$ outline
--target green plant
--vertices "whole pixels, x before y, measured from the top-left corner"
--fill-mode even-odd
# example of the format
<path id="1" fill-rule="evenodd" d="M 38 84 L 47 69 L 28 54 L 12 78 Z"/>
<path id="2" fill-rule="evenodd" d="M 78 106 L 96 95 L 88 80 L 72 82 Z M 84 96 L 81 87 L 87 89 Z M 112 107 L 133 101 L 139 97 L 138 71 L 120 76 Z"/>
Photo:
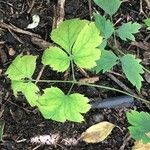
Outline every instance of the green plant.
<path id="1" fill-rule="evenodd" d="M 36 62 L 37 56 L 27 55 L 23 56 L 19 54 L 12 63 L 7 70 L 6 73 L 11 80 L 11 86 L 16 97 L 18 92 L 22 92 L 31 106 L 37 106 L 42 114 L 45 118 L 63 122 L 67 120 L 78 122 L 84 121 L 81 113 L 86 113 L 90 109 L 90 105 L 88 103 L 89 99 L 78 93 L 70 94 L 71 88 L 66 96 L 59 88 L 55 87 L 48 88 L 43 90 L 44 94 L 39 96 L 39 89 L 32 78 L 34 72 L 36 67 Z M 44 65 L 49 65 L 54 70 L 59 72 L 63 72 L 67 70 L 71 65 L 73 76 L 73 81 L 75 81 L 74 68 L 74 64 L 80 67 L 89 69 L 97 65 L 95 61 L 99 59 L 101 51 L 97 47 L 102 39 L 99 35 L 99 32 L 94 23 L 89 21 L 76 19 L 72 19 L 64 22 L 56 29 L 51 32 L 51 39 L 60 46 L 51 47 L 45 50 L 41 60 Z M 72 87 L 74 84 L 72 82 Z"/>
<path id="2" fill-rule="evenodd" d="M 63 72 L 69 69 L 72 71 L 72 80 L 67 81 L 57 80 L 44 80 L 34 79 L 33 76 L 36 68 L 36 64 L 37 56 L 27 55 L 18 55 L 12 63 L 7 69 L 6 73 L 11 80 L 11 86 L 16 97 L 20 91 L 24 95 L 29 103 L 32 107 L 36 106 L 44 117 L 44 118 L 48 119 L 52 119 L 56 121 L 64 122 L 67 120 L 76 122 L 80 122 L 84 120 L 82 114 L 86 113 L 92 107 L 87 103 L 89 102 L 88 98 L 81 94 L 77 93 L 70 94 L 74 84 L 90 86 L 112 90 L 126 94 L 132 96 L 145 102 L 149 102 L 135 95 L 132 95 L 128 93 L 114 88 L 91 84 L 86 83 L 82 83 L 76 80 L 75 73 L 75 66 L 82 68 L 90 69 L 96 66 L 96 61 L 100 58 L 101 52 L 99 48 L 97 48 L 102 41 L 102 38 L 99 31 L 93 22 L 90 22 L 86 20 L 73 19 L 62 22 L 58 28 L 53 30 L 51 33 L 51 38 L 54 42 L 56 46 L 46 49 L 43 54 L 42 58 L 42 62 L 44 66 L 46 65 L 50 66 L 54 70 L 59 72 Z M 71 84 L 71 88 L 69 89 L 67 94 L 57 87 L 52 87 L 44 89 L 40 89 L 37 85 L 38 82 L 53 83 L 67 83 Z M 139 74 L 141 70 L 138 65 Z M 44 91 L 41 96 L 40 91 Z M 112 54 L 106 52 L 107 55 Z M 114 56 L 116 62 L 117 57 Z"/>
<path id="3" fill-rule="evenodd" d="M 140 91 L 142 84 L 143 79 L 141 75 L 142 74 L 144 73 L 144 68 L 140 63 L 140 59 L 135 58 L 135 56 L 130 54 L 123 54 L 117 47 L 116 40 L 116 36 L 125 41 L 130 40 L 134 42 L 135 38 L 133 34 L 137 33 L 141 27 L 141 25 L 135 22 L 135 23 L 130 22 L 124 23 L 120 26 L 119 27 L 115 27 L 112 21 L 112 16 L 116 13 L 119 8 L 121 4 L 121 0 L 114 0 L 110 2 L 109 0 L 94 0 L 95 3 L 106 12 L 109 16 L 107 19 L 106 16 L 102 16 L 98 14 L 94 13 L 94 15 L 95 23 L 97 27 L 102 32 L 101 34 L 103 38 L 103 42 L 101 46 L 100 44 L 100 49 L 105 49 L 107 43 L 113 34 L 114 36 L 115 49 L 122 53 L 120 54 L 124 56 L 118 56 L 118 57 L 110 50 L 102 50 L 102 54 L 100 59 L 97 62 L 97 66 L 92 69 L 98 73 L 101 71 L 104 73 L 111 70 L 114 66 L 120 62 L 122 67 L 122 69 L 128 80 Z"/>
<path id="4" fill-rule="evenodd" d="M 133 111 L 129 112 L 126 113 L 128 122 L 132 125 L 128 127 L 130 133 L 132 137 L 133 138 L 138 141 L 141 141 L 141 139 L 143 143 L 150 143 L 150 114 L 146 112 L 142 112 L 142 111 L 140 112 L 132 110 Z"/>

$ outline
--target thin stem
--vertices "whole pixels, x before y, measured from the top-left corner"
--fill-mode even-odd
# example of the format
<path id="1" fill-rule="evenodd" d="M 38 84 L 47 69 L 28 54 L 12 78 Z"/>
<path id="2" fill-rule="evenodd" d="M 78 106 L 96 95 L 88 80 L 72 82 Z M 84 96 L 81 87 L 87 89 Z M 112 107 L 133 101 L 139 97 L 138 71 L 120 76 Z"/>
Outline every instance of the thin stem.
<path id="1" fill-rule="evenodd" d="M 72 71 L 73 81 L 77 80 L 75 78 L 74 65 L 72 59 L 71 62 L 71 67 Z"/>
<path id="2" fill-rule="evenodd" d="M 54 83 L 69 83 L 81 85 L 95 87 L 109 90 L 118 92 L 124 94 L 128 95 L 137 99 L 138 100 L 142 101 L 142 102 L 150 104 L 150 101 L 144 99 L 136 95 L 133 95 L 131 94 L 118 89 L 113 88 L 106 86 L 92 84 L 77 82 L 79 81 L 75 81 L 71 80 L 73 81 L 68 81 L 54 80 L 40 80 L 37 82 L 43 82 L 48 83 L 52 82 L 52 83 L 56 82 Z M 35 82 L 37 80 L 31 80 Z"/>
<path id="3" fill-rule="evenodd" d="M 72 84 L 67 94 L 68 96 L 70 94 L 75 83 L 72 83 Z"/>

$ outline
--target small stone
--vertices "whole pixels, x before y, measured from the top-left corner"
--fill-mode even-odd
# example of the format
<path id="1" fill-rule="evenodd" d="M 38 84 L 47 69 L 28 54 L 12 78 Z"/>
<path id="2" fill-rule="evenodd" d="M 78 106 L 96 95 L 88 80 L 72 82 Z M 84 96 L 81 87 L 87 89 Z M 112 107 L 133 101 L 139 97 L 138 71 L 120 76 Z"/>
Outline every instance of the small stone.
<path id="1" fill-rule="evenodd" d="M 102 122 L 104 120 L 104 116 L 102 114 L 98 113 L 93 115 L 93 120 L 96 122 L 94 123 Z"/>

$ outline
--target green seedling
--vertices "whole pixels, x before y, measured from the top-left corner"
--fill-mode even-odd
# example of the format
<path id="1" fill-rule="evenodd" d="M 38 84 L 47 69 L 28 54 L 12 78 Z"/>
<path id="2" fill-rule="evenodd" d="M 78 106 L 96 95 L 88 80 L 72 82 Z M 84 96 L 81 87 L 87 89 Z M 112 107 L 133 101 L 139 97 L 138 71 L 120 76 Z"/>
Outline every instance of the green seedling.
<path id="1" fill-rule="evenodd" d="M 67 120 L 72 121 L 79 122 L 83 121 L 83 116 L 80 114 L 86 113 L 90 109 L 90 105 L 88 103 L 89 99 L 78 93 L 70 94 L 69 95 L 70 91 L 66 96 L 58 87 L 53 87 L 47 88 L 43 90 L 44 94 L 39 96 L 39 90 L 38 86 L 34 83 L 32 77 L 36 67 L 36 62 L 37 56 L 28 55 L 22 56 L 23 55 L 18 55 L 9 67 L 6 72 L 6 73 L 11 80 L 11 86 L 16 97 L 18 92 L 22 92 L 31 106 L 37 106 L 42 114 L 46 119 L 54 119 L 52 120 L 63 122 Z M 53 30 L 51 34 L 51 38 L 58 46 L 48 48 L 44 52 L 42 58 L 42 62 L 44 65 L 48 65 L 54 70 L 61 72 L 65 71 L 71 67 L 73 75 L 73 81 L 75 81 L 74 69 L 74 65 L 78 66 L 83 68 L 90 69 L 96 65 L 96 61 L 100 58 L 101 51 L 97 48 L 102 39 L 100 35 L 99 36 L 99 31 L 93 22 L 86 21 L 86 20 L 73 19 L 63 22 L 57 29 Z"/>
<path id="2" fill-rule="evenodd" d="M 102 38 L 99 31 L 94 23 L 86 20 L 72 19 L 61 23 L 58 28 L 53 30 L 50 36 L 56 46 L 50 47 L 45 50 L 42 56 L 42 62 L 44 66 L 48 66 L 52 69 L 58 72 L 63 72 L 70 69 L 72 73 L 72 80 L 67 81 L 57 80 L 44 80 L 34 79 L 33 76 L 36 68 L 36 64 L 37 56 L 29 55 L 18 55 L 13 61 L 5 73 L 11 81 L 11 86 L 15 96 L 17 97 L 19 91 L 24 95 L 28 102 L 32 107 L 37 107 L 43 116 L 44 118 L 53 120 L 61 122 L 69 121 L 80 122 L 84 121 L 83 117 L 82 115 L 89 111 L 91 107 L 89 103 L 89 99 L 83 95 L 78 93 L 74 93 L 70 94 L 74 85 L 75 84 L 95 87 L 99 88 L 103 88 L 111 90 L 132 96 L 142 101 L 147 102 L 147 101 L 139 97 L 120 90 L 114 88 L 91 84 L 86 83 L 82 83 L 76 80 L 75 73 L 75 66 L 81 68 L 90 69 L 96 66 L 96 62 L 101 56 L 101 51 L 98 47 L 102 42 Z M 71 88 L 69 89 L 66 95 L 62 90 L 55 86 L 44 89 L 39 88 L 37 84 L 38 82 L 53 83 L 67 83 L 71 84 Z M 110 64 L 111 65 L 116 63 L 119 58 L 112 53 L 104 50 L 102 52 L 102 56 L 109 55 L 109 58 L 114 60 L 110 62 L 102 57 L 103 61 L 102 67 L 106 70 L 111 68 Z M 137 66 L 137 72 L 141 73 L 142 68 L 140 68 L 139 61 L 134 61 L 135 58 L 129 55 L 125 55 L 127 56 L 121 58 L 121 61 L 124 62 L 129 59 L 134 62 L 133 65 Z M 125 63 L 124 67 L 123 65 L 124 70 L 128 70 L 129 66 Z"/>
<path id="3" fill-rule="evenodd" d="M 134 34 L 138 32 L 141 27 L 141 25 L 135 22 L 135 23 L 130 22 L 124 23 L 120 26 L 119 27 L 115 27 L 112 21 L 112 15 L 114 15 L 117 11 L 119 8 L 121 4 L 121 1 L 119 0 L 114 0 L 110 2 L 109 0 L 94 0 L 95 3 L 101 8 L 105 11 L 105 13 L 109 15 L 111 17 L 106 18 L 106 16 L 102 16 L 98 14 L 94 13 L 95 24 L 100 31 L 102 31 L 101 34 L 103 38 L 103 41 L 101 46 L 100 44 L 100 49 L 105 49 L 105 48 L 107 45 L 107 43 L 112 36 L 113 34 L 114 36 L 114 43 L 116 43 L 116 35 L 120 37 L 121 39 L 125 41 L 129 40 L 134 41 L 135 39 Z M 135 58 L 135 56 L 130 54 L 129 54 L 122 56 L 117 57 L 111 50 L 103 50 L 102 53 L 101 57 L 97 62 L 97 66 L 92 69 L 94 72 L 95 70 L 97 74 L 98 73 L 102 71 L 104 73 L 111 70 L 114 66 L 120 62 L 122 67 L 122 70 L 126 76 L 129 81 L 140 91 L 140 87 L 141 89 L 143 79 L 141 75 L 144 73 L 143 68 L 144 67 L 140 64 L 140 60 Z M 123 54 L 122 51 L 121 54 Z M 116 48 L 117 50 L 117 45 Z"/>

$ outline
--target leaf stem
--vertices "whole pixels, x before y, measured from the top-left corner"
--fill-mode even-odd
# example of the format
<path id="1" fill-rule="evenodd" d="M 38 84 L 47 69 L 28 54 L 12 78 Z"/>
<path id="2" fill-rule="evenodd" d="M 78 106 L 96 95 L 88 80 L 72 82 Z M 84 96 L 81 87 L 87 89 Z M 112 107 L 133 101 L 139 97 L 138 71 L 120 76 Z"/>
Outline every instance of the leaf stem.
<path id="1" fill-rule="evenodd" d="M 71 65 L 72 73 L 73 81 L 76 81 L 75 76 L 74 65 L 72 59 L 71 61 Z"/>
<path id="2" fill-rule="evenodd" d="M 148 104 L 150 104 L 150 101 L 144 99 L 136 95 L 131 94 L 118 89 L 112 88 L 107 86 L 97 85 L 93 84 L 83 83 L 76 81 L 70 80 L 66 81 L 56 80 L 40 80 L 37 82 L 41 82 L 50 83 L 51 82 L 52 83 L 56 82 L 54 83 L 72 83 L 72 85 L 75 84 L 86 86 L 95 87 L 109 90 L 118 92 L 124 94 L 129 95 L 127 96 L 131 96 L 135 98 L 136 98 L 136 99 Z M 31 80 L 34 82 L 36 82 L 36 80 Z"/>
<path id="3" fill-rule="evenodd" d="M 72 84 L 67 94 L 68 96 L 70 94 L 75 83 L 72 83 Z"/>

